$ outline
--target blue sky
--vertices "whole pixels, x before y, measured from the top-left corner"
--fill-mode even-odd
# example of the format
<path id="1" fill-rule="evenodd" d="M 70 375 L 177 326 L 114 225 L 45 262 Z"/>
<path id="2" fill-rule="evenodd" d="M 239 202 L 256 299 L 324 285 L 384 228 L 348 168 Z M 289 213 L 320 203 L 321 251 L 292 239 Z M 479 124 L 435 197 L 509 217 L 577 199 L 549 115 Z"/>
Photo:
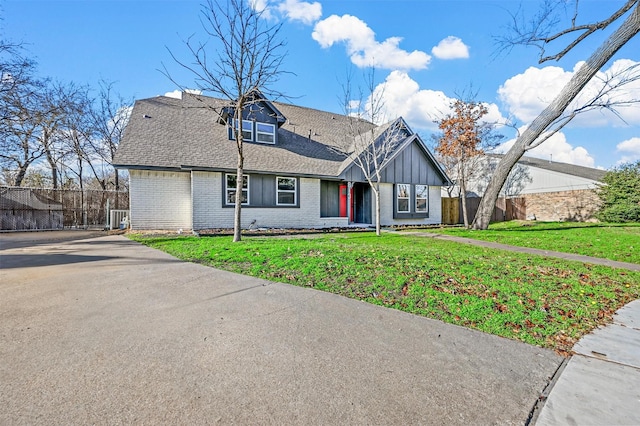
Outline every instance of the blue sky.
<path id="1" fill-rule="evenodd" d="M 560 61 L 537 65 L 538 53 L 534 48 L 516 47 L 507 54 L 496 56 L 495 36 L 506 33 L 511 13 L 520 7 L 531 17 L 538 9 L 540 1 L 458 0 L 326 0 L 315 2 L 296 0 L 257 0 L 267 7 L 272 20 L 283 22 L 282 35 L 287 44 L 284 69 L 294 74 L 284 74 L 276 88 L 291 97 L 291 103 L 341 113 L 341 86 L 349 69 L 359 78 L 366 70 L 360 67 L 375 60 L 377 84 L 384 85 L 385 104 L 390 116 L 402 115 L 427 141 L 434 128 L 433 122 L 445 113 L 450 99 L 471 87 L 478 92 L 477 99 L 489 104 L 492 119 L 510 118 L 517 127 L 525 126 L 554 96 L 580 60 L 585 60 L 608 33 L 597 34 Z M 39 63 L 39 75 L 96 87 L 100 79 L 113 81 L 122 96 L 137 99 L 163 95 L 177 88 L 159 70 L 164 64 L 183 86 L 191 87 L 192 77 L 173 62 L 166 48 L 183 58 L 189 58 L 182 40 L 190 36 L 203 39 L 199 18 L 200 2 L 187 0 L 125 1 L 76 0 L 72 1 L 0 0 L 1 32 L 4 37 L 26 43 L 29 52 Z M 595 112 L 578 119 L 529 155 L 588 166 L 608 168 L 620 162 L 640 159 L 640 104 L 620 111 L 627 124 L 610 114 Z M 581 0 L 580 18 L 584 20 L 600 19 L 623 4 L 623 0 Z M 640 62 L 640 40 L 637 36 L 605 67 L 605 71 Z M 640 82 L 626 88 L 622 96 L 640 99 Z M 514 136 L 514 130 L 503 129 L 508 140 Z"/>

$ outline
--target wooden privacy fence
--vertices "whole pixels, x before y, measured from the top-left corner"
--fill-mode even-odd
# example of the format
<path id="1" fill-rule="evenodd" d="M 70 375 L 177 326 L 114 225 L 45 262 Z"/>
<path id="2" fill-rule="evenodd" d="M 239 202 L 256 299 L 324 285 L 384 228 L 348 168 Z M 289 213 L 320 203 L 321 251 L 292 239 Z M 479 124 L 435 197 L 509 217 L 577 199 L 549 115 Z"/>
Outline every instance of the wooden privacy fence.
<path id="1" fill-rule="evenodd" d="M 129 195 L 127 191 L 78 190 L 59 190 L 35 188 L 9 187 L 0 187 L 0 230 L 51 230 L 69 228 L 103 228 L 109 225 L 109 217 L 108 210 L 114 209 L 125 210 L 129 208 Z"/>
<path id="2" fill-rule="evenodd" d="M 499 222 L 513 220 L 526 220 L 526 200 L 523 196 L 516 198 L 500 198 L 496 201 L 496 205 L 491 218 L 491 222 Z M 464 223 L 463 218 L 461 200 L 458 198 L 449 198 L 443 197 L 441 205 L 442 207 L 442 223 L 451 225 Z M 479 207 L 481 198 L 474 197 L 467 199 L 467 211 L 470 224 L 473 220 Z"/>

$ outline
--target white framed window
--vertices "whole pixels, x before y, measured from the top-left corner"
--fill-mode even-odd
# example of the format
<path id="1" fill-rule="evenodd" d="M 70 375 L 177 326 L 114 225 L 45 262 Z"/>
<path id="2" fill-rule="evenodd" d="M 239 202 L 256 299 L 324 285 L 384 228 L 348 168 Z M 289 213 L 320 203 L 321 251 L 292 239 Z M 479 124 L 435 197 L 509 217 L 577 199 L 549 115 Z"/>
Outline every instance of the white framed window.
<path id="1" fill-rule="evenodd" d="M 275 133 L 276 129 L 275 125 L 266 123 L 256 122 L 256 142 L 271 144 L 275 144 Z"/>
<path id="2" fill-rule="evenodd" d="M 416 200 L 415 203 L 415 211 L 418 212 L 424 213 L 428 212 L 428 201 L 429 185 L 415 185 Z"/>
<path id="3" fill-rule="evenodd" d="M 397 212 L 402 213 L 406 213 L 410 212 L 411 185 L 407 184 L 397 184 L 396 189 L 396 199 L 397 205 L 396 203 Z"/>
<path id="4" fill-rule="evenodd" d="M 296 205 L 297 197 L 297 179 L 292 177 L 276 177 L 276 191 L 277 195 L 276 202 L 277 205 Z"/>
<path id="5" fill-rule="evenodd" d="M 238 191 L 237 184 L 237 176 L 234 174 L 227 174 L 225 180 L 225 202 L 227 205 L 231 204 L 235 204 L 236 199 L 236 195 Z M 243 175 L 243 182 L 241 190 L 241 200 L 242 204 L 249 204 L 249 195 L 248 197 L 249 189 L 249 175 Z"/>
<path id="6" fill-rule="evenodd" d="M 253 122 L 250 120 L 242 120 L 242 129 L 243 141 L 253 141 Z M 230 131 L 230 139 L 234 140 L 235 139 L 235 135 L 234 131 Z M 238 121 L 234 119 L 234 121 L 236 129 L 238 129 Z"/>

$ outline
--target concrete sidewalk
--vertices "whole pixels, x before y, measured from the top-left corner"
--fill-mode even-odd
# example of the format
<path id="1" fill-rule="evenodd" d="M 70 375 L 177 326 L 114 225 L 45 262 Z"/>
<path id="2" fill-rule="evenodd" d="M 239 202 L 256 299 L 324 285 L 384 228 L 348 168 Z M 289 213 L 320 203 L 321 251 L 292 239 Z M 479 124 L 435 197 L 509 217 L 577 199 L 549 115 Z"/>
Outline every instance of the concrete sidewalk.
<path id="1" fill-rule="evenodd" d="M 535 425 L 640 425 L 640 299 L 625 306 L 615 314 L 613 323 L 598 329 L 582 338 L 573 348 L 576 353 L 557 377 L 542 407 L 536 415 Z"/>
<path id="2" fill-rule="evenodd" d="M 563 359 L 549 350 L 318 291 L 251 278 L 185 262 L 117 235 L 99 238 L 15 246 L 0 250 L 0 424 L 211 424 L 522 424 Z"/>
<path id="3" fill-rule="evenodd" d="M 613 323 L 597 329 L 577 342 L 573 349 L 575 353 L 559 370 L 532 413 L 532 425 L 640 425 L 640 299 L 625 306 L 615 314 Z M 468 244 L 577 261 L 636 271 L 640 271 L 640 265 L 580 255 L 513 246 L 441 234 L 423 232 L 410 234 Z"/>
<path id="4" fill-rule="evenodd" d="M 492 242 L 472 239 L 463 237 L 427 232 L 410 232 L 386 231 L 406 235 L 411 235 L 451 241 L 466 244 L 505 250 L 515 252 L 532 254 L 594 264 L 636 271 L 640 271 L 640 264 L 610 260 L 582 255 L 531 248 L 515 246 Z"/>

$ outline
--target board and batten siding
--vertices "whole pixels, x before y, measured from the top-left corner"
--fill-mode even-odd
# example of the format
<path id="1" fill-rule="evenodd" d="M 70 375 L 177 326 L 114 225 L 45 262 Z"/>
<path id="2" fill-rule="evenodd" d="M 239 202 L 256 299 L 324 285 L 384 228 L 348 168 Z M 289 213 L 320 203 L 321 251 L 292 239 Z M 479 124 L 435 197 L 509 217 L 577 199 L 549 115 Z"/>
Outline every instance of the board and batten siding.
<path id="1" fill-rule="evenodd" d="M 432 186 L 440 186 L 444 183 L 442 175 L 435 167 L 415 141 L 408 145 L 385 166 L 381 171 L 381 182 L 390 183 L 420 184 L 424 184 Z M 341 177 L 346 181 L 359 182 L 365 182 L 366 180 L 363 173 L 357 165 L 353 164 L 345 170 Z"/>
<path id="2" fill-rule="evenodd" d="M 242 227 L 246 229 L 250 227 L 254 228 L 322 228 L 347 226 L 347 218 L 329 217 L 320 217 L 320 180 L 312 178 L 299 178 L 299 207 L 260 207 L 242 206 Z M 234 207 L 223 207 L 224 173 L 218 172 L 207 172 L 193 171 L 192 176 L 193 206 L 193 229 L 207 229 L 232 228 L 234 219 Z M 250 173 L 249 185 L 251 193 L 252 179 Z"/>
<path id="3" fill-rule="evenodd" d="M 161 229 L 165 230 L 192 229 L 191 219 L 192 215 L 191 200 L 191 177 L 189 172 L 174 172 L 135 170 L 130 170 L 130 225 L 132 230 L 146 230 Z"/>

